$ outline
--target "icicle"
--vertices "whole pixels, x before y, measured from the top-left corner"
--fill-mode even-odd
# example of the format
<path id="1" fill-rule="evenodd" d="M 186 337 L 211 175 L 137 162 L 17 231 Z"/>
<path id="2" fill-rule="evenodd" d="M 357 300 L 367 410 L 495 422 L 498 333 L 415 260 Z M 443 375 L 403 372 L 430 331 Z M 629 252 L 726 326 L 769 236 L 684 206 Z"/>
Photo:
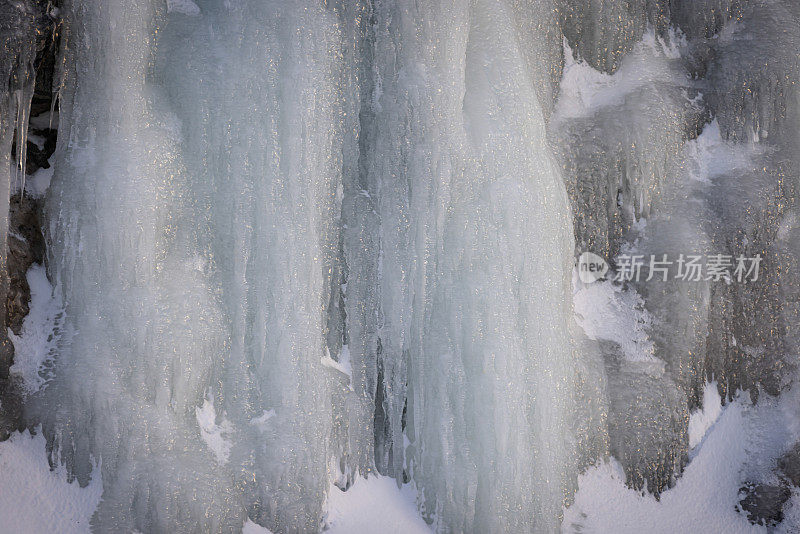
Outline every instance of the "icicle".
<path id="1" fill-rule="evenodd" d="M 63 22 L 60 9 L 48 1 L 48 15 L 55 20 L 55 27 L 52 33 L 52 47 L 58 40 L 60 48 L 56 56 L 53 79 L 52 96 L 49 113 L 48 129 L 52 129 L 56 106 L 60 104 L 62 93 L 65 87 L 67 70 L 66 69 L 67 53 L 69 41 L 69 35 L 68 28 Z"/>
<path id="2" fill-rule="evenodd" d="M 17 148 L 17 152 L 16 157 L 18 162 L 15 183 L 20 184 L 20 194 L 22 199 L 24 199 L 26 176 L 27 154 L 27 147 L 30 115 L 30 111 L 33 95 L 33 80 L 29 82 L 29 87 L 15 91 L 15 98 L 17 109 L 17 115 L 16 128 L 17 136 L 16 140 Z"/>

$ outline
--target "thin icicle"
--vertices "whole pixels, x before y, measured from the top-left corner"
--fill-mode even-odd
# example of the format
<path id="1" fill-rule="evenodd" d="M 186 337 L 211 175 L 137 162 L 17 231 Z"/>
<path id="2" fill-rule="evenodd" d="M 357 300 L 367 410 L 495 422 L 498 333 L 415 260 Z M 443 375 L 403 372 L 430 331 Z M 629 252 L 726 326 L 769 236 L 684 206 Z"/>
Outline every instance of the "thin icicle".
<path id="1" fill-rule="evenodd" d="M 15 98 L 17 107 L 16 138 L 17 151 L 16 156 L 18 162 L 16 168 L 17 169 L 15 183 L 20 184 L 20 194 L 22 199 L 24 199 L 25 185 L 26 181 L 27 147 L 29 127 L 30 111 L 33 95 L 33 84 L 30 82 L 30 86 L 19 90 L 15 91 Z"/>

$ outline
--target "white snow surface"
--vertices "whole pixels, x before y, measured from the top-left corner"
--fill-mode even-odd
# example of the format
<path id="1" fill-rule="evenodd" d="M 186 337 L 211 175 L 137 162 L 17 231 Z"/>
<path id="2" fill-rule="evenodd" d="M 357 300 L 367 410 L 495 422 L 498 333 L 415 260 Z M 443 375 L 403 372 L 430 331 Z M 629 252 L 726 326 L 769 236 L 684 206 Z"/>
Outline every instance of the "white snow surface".
<path id="1" fill-rule="evenodd" d="M 574 502 L 565 512 L 562 531 L 568 533 L 618 533 L 730 532 L 734 533 L 767 532 L 766 528 L 750 524 L 744 514 L 738 512 L 739 490 L 746 481 L 775 482 L 775 458 L 780 457 L 800 436 L 800 425 L 796 416 L 800 395 L 796 386 L 776 399 L 762 395 L 757 405 L 753 405 L 747 395 L 741 395 L 721 410 L 716 420 L 712 422 L 713 405 L 703 417 L 703 426 L 695 422 L 695 431 L 711 422 L 707 433 L 693 453 L 693 458 L 674 487 L 663 493 L 659 502 L 651 494 L 643 494 L 627 487 L 622 467 L 615 459 L 591 468 L 579 478 L 579 488 Z M 790 500 L 784 505 L 785 519 L 775 532 L 796 532 L 800 524 L 800 499 L 796 488 Z M 706 400 L 713 400 L 709 390 L 711 385 L 706 389 Z"/>
<path id="2" fill-rule="evenodd" d="M 433 531 L 420 516 L 415 505 L 416 492 L 409 484 L 398 489 L 396 479 L 380 476 L 371 476 L 367 479 L 360 477 L 346 492 L 331 484 L 327 502 L 327 514 L 325 520 L 328 534 L 369 534 L 373 533 L 390 534 L 429 534 Z"/>
<path id="3" fill-rule="evenodd" d="M 31 292 L 29 315 L 25 317 L 20 335 L 16 335 L 9 329 L 8 334 L 14 346 L 15 352 L 14 363 L 9 371 L 22 380 L 23 389 L 29 394 L 39 391 L 47 382 L 46 373 L 51 365 L 57 341 L 56 331 L 62 321 L 63 308 L 47 277 L 46 270 L 43 265 L 33 264 L 26 275 Z"/>
<path id="4" fill-rule="evenodd" d="M 661 361 L 654 356 L 654 345 L 648 335 L 647 330 L 653 321 L 644 306 L 644 302 L 638 293 L 631 289 L 624 289 L 610 281 L 599 281 L 588 285 L 580 282 L 576 274 L 573 278 L 574 294 L 573 298 L 576 321 L 591 340 L 605 339 L 619 344 L 627 361 L 634 362 L 644 362 L 657 364 Z"/>
<path id="5" fill-rule="evenodd" d="M 218 417 L 214 405 L 213 400 L 206 398 L 202 406 L 195 409 L 196 417 L 204 441 L 212 451 L 220 464 L 224 464 L 228 461 L 233 443 L 229 438 L 233 430 L 233 425 L 223 416 L 218 424 L 217 421 Z"/>
<path id="6" fill-rule="evenodd" d="M 264 527 L 262 527 L 257 524 L 253 522 L 248 518 L 243 525 L 242 534 L 272 534 L 272 532 Z"/>
<path id="7" fill-rule="evenodd" d="M 40 432 L 33 435 L 27 431 L 13 434 L 9 440 L 0 443 L 0 517 L 0 532 L 7 533 L 44 534 L 57 533 L 61 534 L 88 533 L 90 519 L 101 497 L 103 484 L 96 476 L 86 488 L 81 488 L 77 482 L 68 483 L 66 470 L 62 465 L 51 472 L 47 460 L 46 441 Z"/>
<path id="8" fill-rule="evenodd" d="M 686 143 L 689 168 L 689 176 L 693 179 L 710 184 L 714 178 L 733 174 L 737 171 L 752 168 L 754 160 L 767 151 L 764 147 L 752 142 L 744 143 L 733 143 L 723 139 L 718 121 L 715 119 L 706 126 L 700 136 Z"/>
<path id="9" fill-rule="evenodd" d="M 702 409 L 697 410 L 690 415 L 689 426 L 688 430 L 689 434 L 689 444 L 691 450 L 700 444 L 708 432 L 722 413 L 722 400 L 718 391 L 716 382 L 712 382 L 705 385 L 703 398 Z"/>
<path id="10" fill-rule="evenodd" d="M 581 118 L 592 114 L 601 108 L 622 103 L 629 94 L 638 89 L 654 82 L 671 83 L 674 75 L 669 69 L 667 60 L 674 59 L 679 56 L 677 47 L 682 41 L 676 37 L 672 38 L 673 45 L 668 45 L 650 30 L 627 57 L 617 72 L 611 75 L 598 71 L 582 60 L 575 58 L 573 51 L 565 39 L 563 44 L 565 63 L 555 115 L 556 120 Z"/>
<path id="11" fill-rule="evenodd" d="M 50 184 L 54 174 L 54 167 L 51 165 L 48 169 L 42 168 L 38 170 L 32 175 L 27 178 L 25 186 L 26 187 L 25 194 L 35 198 L 39 198 L 43 197 Z"/>
<path id="12" fill-rule="evenodd" d="M 353 390 L 352 385 L 352 366 L 350 360 L 350 355 L 348 345 L 343 345 L 338 361 L 334 360 L 327 351 L 325 355 L 321 358 L 321 363 L 328 368 L 334 369 L 347 376 L 349 380 L 349 386 L 350 390 Z"/>
<path id="13" fill-rule="evenodd" d="M 23 184 L 23 177 L 20 172 L 12 176 L 11 189 L 12 194 L 18 194 L 24 184 L 25 192 L 25 197 L 38 198 L 42 198 L 47 190 L 53 177 L 55 170 L 51 160 L 49 168 L 40 168 L 31 175 L 25 175 Z"/>

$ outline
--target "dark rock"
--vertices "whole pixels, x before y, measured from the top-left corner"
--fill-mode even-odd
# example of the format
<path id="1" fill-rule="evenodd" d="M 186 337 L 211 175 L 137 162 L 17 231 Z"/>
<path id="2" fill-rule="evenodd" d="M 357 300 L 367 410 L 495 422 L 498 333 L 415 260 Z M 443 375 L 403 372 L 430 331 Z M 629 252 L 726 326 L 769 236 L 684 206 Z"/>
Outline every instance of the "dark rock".
<path id="1" fill-rule="evenodd" d="M 19 335 L 23 320 L 29 311 L 30 291 L 27 280 L 27 272 L 33 263 L 44 263 L 45 244 L 41 226 L 41 200 L 32 198 L 28 195 L 23 196 L 16 192 L 10 200 L 9 213 L 9 227 L 7 269 L 9 277 L 9 287 L 6 304 L 6 326 Z M 45 137 L 44 147 L 40 150 L 34 143 L 28 142 L 28 155 L 26 161 L 26 174 L 31 175 L 41 168 L 50 168 L 48 161 L 55 149 L 57 131 L 53 129 L 35 130 L 36 134 Z"/>
<path id="2" fill-rule="evenodd" d="M 7 440 L 13 432 L 25 430 L 22 422 L 22 397 L 19 389 L 12 379 L 4 379 L 0 378 L 0 398 L 2 401 L 0 404 L 0 442 Z"/>
<path id="3" fill-rule="evenodd" d="M 26 174 L 30 175 L 40 169 L 48 169 L 50 165 L 48 160 L 55 150 L 56 129 L 45 129 L 43 130 L 33 130 L 32 132 L 45 138 L 44 146 L 40 149 L 36 144 L 30 141 L 27 142 L 26 169 Z"/>
<path id="4" fill-rule="evenodd" d="M 779 459 L 778 464 L 779 469 L 789 482 L 795 486 L 800 488 L 800 442 L 798 442 L 792 449 Z"/>
<path id="5" fill-rule="evenodd" d="M 786 486 L 778 485 L 749 483 L 740 489 L 740 496 L 743 496 L 739 503 L 740 512 L 745 513 L 751 524 L 767 526 L 775 526 L 783 520 L 783 505 L 789 499 L 791 492 Z"/>
<path id="6" fill-rule="evenodd" d="M 19 333 L 23 321 L 29 310 L 30 294 L 30 289 L 27 282 L 27 273 L 33 263 L 43 263 L 45 245 L 40 222 L 41 204 L 39 200 L 28 197 L 23 198 L 17 193 L 11 198 L 10 205 L 8 251 L 8 270 L 10 281 L 9 291 L 7 297 L 7 326 L 12 329 L 15 333 Z"/>

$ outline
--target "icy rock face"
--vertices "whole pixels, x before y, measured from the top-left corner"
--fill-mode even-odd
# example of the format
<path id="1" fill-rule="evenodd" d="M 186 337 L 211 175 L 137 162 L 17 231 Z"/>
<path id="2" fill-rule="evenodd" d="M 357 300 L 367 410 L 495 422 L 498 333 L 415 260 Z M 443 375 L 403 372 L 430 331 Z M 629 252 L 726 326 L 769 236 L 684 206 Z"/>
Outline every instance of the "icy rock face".
<path id="1" fill-rule="evenodd" d="M 97 531 L 231 531 L 253 521 L 275 532 L 314 532 L 320 528 L 331 482 L 343 490 L 372 469 L 417 486 L 422 514 L 441 532 L 556 532 L 580 467 L 611 453 L 621 461 L 630 485 L 659 493 L 675 481 L 688 457 L 688 413 L 700 403 L 705 379 L 716 378 L 726 399 L 739 388 L 779 392 L 790 368 L 785 358 L 800 342 L 800 285 L 796 279 L 800 234 L 795 197 L 800 103 L 796 80 L 797 8 L 788 1 L 733 2 L 448 0 L 444 2 L 196 0 L 74 0 L 63 7 L 71 24 L 56 84 L 63 86 L 57 170 L 47 201 L 49 268 L 65 309 L 53 379 L 28 404 L 30 421 L 42 423 L 55 462 L 63 462 L 82 484 L 101 476 L 105 495 L 92 521 Z M 570 280 L 574 250 L 596 252 L 617 265 L 620 253 L 763 255 L 762 283 L 750 286 L 672 281 L 599 285 L 594 292 Z M 573 322 L 573 290 L 584 332 Z M 590 314 L 609 309 L 617 322 Z"/>
<path id="2" fill-rule="evenodd" d="M 590 250 L 610 258 L 617 254 L 621 239 L 635 222 L 648 217 L 653 205 L 663 193 L 664 183 L 681 163 L 684 143 L 700 129 L 704 115 L 694 88 L 681 70 L 677 49 L 659 40 L 652 33 L 627 56 L 615 75 L 601 74 L 584 62 L 574 59 L 572 50 L 567 47 L 565 71 L 557 108 L 550 128 L 563 161 L 568 187 L 574 206 L 576 237 L 579 251 Z"/>
<path id="3" fill-rule="evenodd" d="M 751 2 L 743 11 L 737 22 L 722 30 L 709 69 L 709 104 L 718 119 L 722 136 L 741 147 L 740 153 L 751 154 L 750 160 L 715 178 L 711 204 L 716 223 L 710 230 L 719 249 L 738 255 L 763 256 L 760 284 L 715 287 L 713 320 L 709 342 L 708 374 L 728 377 L 721 387 L 730 398 L 738 388 L 775 394 L 782 388 L 793 365 L 791 354 L 796 352 L 798 307 L 797 244 L 797 217 L 795 200 L 798 189 L 797 177 L 799 169 L 797 119 L 800 108 L 800 64 L 797 59 L 800 48 L 800 12 L 796 3 L 778 0 Z"/>
<path id="4" fill-rule="evenodd" d="M 38 35 L 44 13 L 38 3 L 31 1 L 16 0 L 0 4 L 0 79 L 2 83 L 0 94 L 0 200 L 0 268 L 0 302 L 5 303 L 9 280 L 6 264 L 7 255 L 9 203 L 12 179 L 24 175 L 26 154 L 28 121 L 36 74 L 34 62 L 36 58 Z M 2 326 L 0 337 L 0 378 L 6 378 L 13 353 L 13 349 Z M 0 308 L 0 325 L 5 325 L 6 310 L 4 304 Z"/>
<path id="5" fill-rule="evenodd" d="M 743 7 L 750 2 L 747 0 L 673 0 L 670 4 L 670 18 L 672 23 L 679 28 L 690 38 L 710 38 L 722 29 L 728 21 L 740 19 Z"/>
<path id="6" fill-rule="evenodd" d="M 728 26 L 714 45 L 714 58 L 709 68 L 709 97 L 711 108 L 718 118 L 724 137 L 737 140 L 766 139 L 771 135 L 779 139 L 786 130 L 789 135 L 796 131 L 796 125 L 785 121 L 800 82 L 800 60 L 796 51 L 800 48 L 800 5 L 790 0 L 759 0 L 750 3 L 740 16 L 737 23 Z"/>
<path id="7" fill-rule="evenodd" d="M 629 53 L 649 30 L 668 42 L 673 38 L 676 28 L 692 40 L 710 38 L 722 29 L 726 22 L 739 19 L 745 6 L 750 3 L 745 0 L 558 0 L 557 4 L 564 36 L 580 58 L 601 72 L 614 73 L 619 67 L 625 55 Z"/>
<path id="8" fill-rule="evenodd" d="M 794 364 L 792 355 L 796 349 L 797 292 L 798 282 L 796 250 L 780 238 L 781 226 L 795 225 L 790 207 L 797 190 L 789 177 L 797 174 L 788 163 L 772 149 L 754 159 L 752 164 L 717 179 L 711 193 L 712 220 L 718 221 L 711 229 L 715 249 L 737 256 L 762 256 L 759 284 L 715 286 L 712 296 L 712 321 L 708 348 L 707 375 L 727 378 L 720 388 L 729 398 L 739 389 L 749 390 L 756 399 L 760 390 L 775 396 L 780 392 Z M 728 190 L 724 196 L 719 192 L 724 189 Z M 737 194 L 729 196 L 732 189 Z"/>
<path id="9" fill-rule="evenodd" d="M 662 0 L 559 0 L 563 33 L 579 57 L 595 68 L 603 72 L 612 73 L 616 71 L 625 55 L 633 49 L 635 44 L 640 41 L 648 28 L 655 28 L 659 33 L 667 28 L 669 21 L 669 1 Z"/>
<path id="10" fill-rule="evenodd" d="M 626 361 L 625 348 L 604 334 L 598 347 L 604 358 L 608 384 L 608 428 L 610 452 L 622 462 L 630 484 L 657 492 L 670 485 L 686 460 L 686 422 L 688 411 L 700 402 L 703 381 L 716 378 L 724 398 L 729 398 L 739 389 L 779 393 L 793 367 L 787 357 L 797 345 L 796 215 L 792 204 L 796 189 L 797 158 L 789 147 L 798 147 L 795 125 L 797 116 L 797 17 L 795 5 L 785 2 L 758 2 L 743 6 L 735 2 L 672 3 L 671 18 L 690 38 L 688 42 L 673 32 L 648 32 L 613 63 L 596 59 L 623 35 L 619 21 L 642 19 L 614 17 L 601 44 L 586 44 L 603 32 L 564 28 L 568 44 L 559 98 L 550 130 L 561 155 L 572 202 L 578 251 L 591 250 L 612 260 L 619 254 L 666 254 L 674 260 L 680 253 L 763 257 L 759 284 L 721 284 L 649 281 L 626 288 L 640 294 L 651 322 L 647 327 L 657 364 Z M 600 8 L 587 10 L 590 21 L 597 22 Z"/>
<path id="11" fill-rule="evenodd" d="M 794 200 L 797 189 L 798 104 L 797 75 L 797 6 L 789 1 L 672 3 L 671 15 L 688 39 L 674 32 L 645 31 L 640 43 L 632 44 L 611 69 L 586 49 L 620 42 L 615 36 L 588 46 L 598 31 L 571 36 L 567 27 L 564 75 L 550 131 L 561 156 L 572 201 L 578 250 L 603 254 L 613 262 L 620 253 L 649 255 L 716 254 L 762 258 L 760 280 L 753 284 L 667 281 L 623 284 L 622 289 L 640 294 L 648 320 L 646 332 L 653 346 L 652 355 L 630 363 L 624 344 L 606 333 L 599 336 L 609 387 L 608 439 L 611 453 L 621 461 L 630 484 L 658 493 L 671 484 L 687 459 L 686 426 L 689 411 L 700 402 L 704 380 L 717 379 L 723 398 L 729 399 L 741 388 L 757 398 L 759 391 L 778 394 L 794 371 L 790 356 L 798 345 L 797 215 Z M 624 17 L 607 22 L 616 31 Z"/>

